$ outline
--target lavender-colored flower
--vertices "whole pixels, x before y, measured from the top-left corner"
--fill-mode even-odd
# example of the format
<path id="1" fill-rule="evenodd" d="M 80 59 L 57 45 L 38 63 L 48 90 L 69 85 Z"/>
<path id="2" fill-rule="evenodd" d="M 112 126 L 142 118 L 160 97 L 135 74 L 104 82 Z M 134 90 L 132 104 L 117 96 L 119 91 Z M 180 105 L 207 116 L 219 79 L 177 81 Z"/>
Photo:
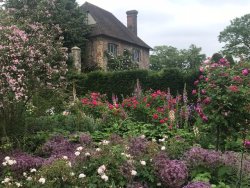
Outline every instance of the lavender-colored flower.
<path id="1" fill-rule="evenodd" d="M 88 134 L 81 134 L 79 138 L 80 143 L 84 145 L 90 145 L 92 141 L 92 139 L 90 135 Z"/>
<path id="2" fill-rule="evenodd" d="M 137 137 L 138 138 L 133 138 L 130 140 L 129 147 L 129 153 L 133 155 L 133 156 L 137 156 L 143 153 L 143 151 L 144 153 L 147 147 L 147 140 L 145 138 Z"/>
<path id="3" fill-rule="evenodd" d="M 169 159 L 166 153 L 165 152 L 161 152 L 159 153 L 154 157 L 153 162 L 154 166 L 159 169 L 160 168 L 165 165 L 165 164 L 169 162 Z"/>
<path id="4" fill-rule="evenodd" d="M 192 148 L 184 154 L 184 158 L 188 165 L 193 166 L 200 166 L 198 165 L 209 167 L 215 167 L 221 164 L 222 162 L 222 153 L 218 151 L 213 150 L 209 150 L 198 147 L 194 147 Z"/>
<path id="5" fill-rule="evenodd" d="M 206 182 L 202 182 L 198 181 L 196 182 L 192 182 L 182 188 L 211 188 L 211 184 L 210 184 Z"/>
<path id="6" fill-rule="evenodd" d="M 222 156 L 222 161 L 225 166 L 228 166 L 233 168 L 237 170 L 239 170 L 240 165 L 241 161 L 241 154 L 236 152 L 229 151 L 225 152 Z M 249 155 L 244 155 L 244 157 L 242 159 L 242 168 L 243 174 L 247 174 L 250 175 L 250 159 Z"/>
<path id="7" fill-rule="evenodd" d="M 27 171 L 32 168 L 37 168 L 41 167 L 44 161 L 44 159 L 40 157 L 30 155 L 30 154 L 25 153 L 18 151 L 16 151 L 10 156 L 16 160 L 16 164 L 11 166 L 11 170 L 15 173 L 20 175 L 24 172 Z"/>
<path id="8" fill-rule="evenodd" d="M 122 143 L 122 137 L 120 137 L 120 136 L 116 134 L 112 134 L 110 137 L 110 139 L 111 143 L 115 144 L 119 144 Z"/>
<path id="9" fill-rule="evenodd" d="M 72 143 L 70 143 L 67 139 L 62 136 L 56 136 L 43 145 L 42 150 L 45 153 L 49 155 L 52 155 L 60 157 L 64 156 L 68 156 L 71 152 L 73 154 L 76 146 Z"/>
<path id="10" fill-rule="evenodd" d="M 239 153 L 238 153 L 231 151 L 225 151 L 227 152 L 223 153 L 222 157 L 222 161 L 224 165 L 229 166 L 237 166 L 239 163 Z"/>
<path id="11" fill-rule="evenodd" d="M 120 171 L 122 175 L 128 179 L 131 179 L 132 175 L 131 176 L 131 172 L 134 168 L 132 164 L 128 162 L 126 162 L 120 166 Z"/>
<path id="12" fill-rule="evenodd" d="M 162 183 L 163 184 L 168 187 L 174 188 L 178 188 L 182 186 L 185 182 L 188 176 L 188 171 L 187 167 L 183 161 L 175 160 L 169 160 L 169 159 L 165 153 L 161 152 L 154 157 L 153 161 L 153 165 L 155 169 L 156 173 L 159 177 Z"/>
<path id="13" fill-rule="evenodd" d="M 161 165 L 161 168 L 156 169 L 156 171 L 159 176 L 159 177 L 163 184 L 171 188 L 178 188 L 182 186 L 185 182 L 187 179 L 188 175 L 188 171 L 187 167 L 183 161 L 175 160 L 169 160 L 168 163 L 164 163 L 164 165 Z"/>

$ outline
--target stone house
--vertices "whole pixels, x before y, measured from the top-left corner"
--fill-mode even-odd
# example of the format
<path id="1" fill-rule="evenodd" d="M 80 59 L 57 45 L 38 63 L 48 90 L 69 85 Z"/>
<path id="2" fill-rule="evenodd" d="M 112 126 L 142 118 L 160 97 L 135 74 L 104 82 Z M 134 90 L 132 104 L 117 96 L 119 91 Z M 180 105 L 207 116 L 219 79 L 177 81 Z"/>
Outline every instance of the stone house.
<path id="1" fill-rule="evenodd" d="M 87 23 L 91 28 L 91 32 L 88 38 L 86 53 L 86 58 L 83 63 L 93 64 L 105 70 L 107 65 L 107 59 L 104 52 L 110 52 L 115 56 L 122 55 L 124 50 L 129 50 L 132 55 L 132 59 L 138 62 L 139 68 L 144 69 L 149 69 L 149 50 L 152 48 L 149 46 L 137 36 L 137 16 L 138 12 L 135 10 L 127 11 L 127 27 L 123 24 L 111 13 L 105 10 L 90 3 L 86 2 L 80 7 L 88 14 L 86 19 Z"/>

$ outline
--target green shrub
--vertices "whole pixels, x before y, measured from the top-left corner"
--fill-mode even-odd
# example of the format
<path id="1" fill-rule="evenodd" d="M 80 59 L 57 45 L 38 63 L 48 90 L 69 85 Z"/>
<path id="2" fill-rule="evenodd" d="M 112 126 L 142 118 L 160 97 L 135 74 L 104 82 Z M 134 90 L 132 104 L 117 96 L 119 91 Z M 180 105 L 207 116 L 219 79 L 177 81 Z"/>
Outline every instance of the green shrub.
<path id="1" fill-rule="evenodd" d="M 159 72 L 155 72 L 146 70 L 133 70 L 125 71 L 107 72 L 97 71 L 86 74 L 68 74 L 68 82 L 71 83 L 75 82 L 77 94 L 80 96 L 84 95 L 90 92 L 99 92 L 102 94 L 106 93 L 109 100 L 113 94 L 117 95 L 120 100 L 123 97 L 129 96 L 133 93 L 137 78 L 139 80 L 143 90 L 146 91 L 150 89 L 157 90 L 167 91 L 168 88 L 170 88 L 172 94 L 176 95 L 177 93 L 182 91 L 186 82 L 187 87 L 187 91 L 190 96 L 193 86 L 193 81 L 197 78 L 198 72 L 187 73 L 175 68 L 171 69 L 165 69 Z"/>

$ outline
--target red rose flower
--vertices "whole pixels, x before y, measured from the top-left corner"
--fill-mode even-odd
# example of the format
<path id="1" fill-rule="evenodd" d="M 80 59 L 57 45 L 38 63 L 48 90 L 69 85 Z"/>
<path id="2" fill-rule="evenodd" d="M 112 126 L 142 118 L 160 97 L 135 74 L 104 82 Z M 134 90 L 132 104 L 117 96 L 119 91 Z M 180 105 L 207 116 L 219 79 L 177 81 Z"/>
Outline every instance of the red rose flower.
<path id="1" fill-rule="evenodd" d="M 230 91 L 231 90 L 233 92 L 238 92 L 239 91 L 237 86 L 233 85 L 232 85 L 228 87 Z"/>
<path id="2" fill-rule="evenodd" d="M 165 123 L 165 121 L 166 120 L 162 119 L 159 121 L 161 124 Z"/>
<path id="3" fill-rule="evenodd" d="M 156 119 L 154 120 L 158 119 L 158 115 L 157 114 L 153 114 L 153 119 Z"/>

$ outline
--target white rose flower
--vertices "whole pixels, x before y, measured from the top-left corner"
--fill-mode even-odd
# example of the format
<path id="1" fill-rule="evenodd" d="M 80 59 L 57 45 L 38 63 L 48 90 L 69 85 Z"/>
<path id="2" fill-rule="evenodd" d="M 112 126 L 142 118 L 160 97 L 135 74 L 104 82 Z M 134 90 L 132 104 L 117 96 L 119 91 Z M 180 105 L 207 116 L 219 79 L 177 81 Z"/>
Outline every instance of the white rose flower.
<path id="1" fill-rule="evenodd" d="M 7 163 L 11 166 L 14 164 L 16 164 L 16 161 L 14 160 L 8 160 Z"/>
<path id="2" fill-rule="evenodd" d="M 81 173 L 80 175 L 79 173 L 79 178 L 83 178 L 87 176 L 85 174 Z"/>
<path id="3" fill-rule="evenodd" d="M 138 173 L 134 170 L 132 170 L 131 173 L 131 175 L 136 176 L 137 174 Z"/>
<path id="4" fill-rule="evenodd" d="M 78 152 L 77 150 L 74 154 L 77 156 L 81 155 L 80 154 L 79 150 Z"/>
<path id="5" fill-rule="evenodd" d="M 161 183 L 157 183 L 157 186 L 161 186 Z"/>
<path id="6" fill-rule="evenodd" d="M 79 148 L 78 146 L 76 150 L 78 151 L 82 151 L 83 149 L 83 147 L 81 145 Z"/>
<path id="7" fill-rule="evenodd" d="M 26 177 L 27 175 L 27 173 L 25 172 L 23 172 L 23 176 Z"/>
<path id="8" fill-rule="evenodd" d="M 69 115 L 70 112 L 68 111 L 63 111 L 62 115 L 63 114 L 65 116 Z"/>
<path id="9" fill-rule="evenodd" d="M 42 177 L 38 180 L 39 183 L 44 184 L 46 181 L 46 179 Z"/>
<path id="10" fill-rule="evenodd" d="M 5 183 L 11 182 L 9 181 L 12 180 L 8 177 L 7 177 L 2 181 Z"/>
<path id="11" fill-rule="evenodd" d="M 85 156 L 90 156 L 90 154 L 91 153 L 87 152 L 86 151 Z"/>
<path id="12" fill-rule="evenodd" d="M 139 136 L 143 139 L 147 136 L 144 135 Z"/>
<path id="13" fill-rule="evenodd" d="M 103 175 L 106 169 L 106 167 L 107 166 L 103 165 L 99 167 L 97 171 L 99 175 Z"/>
<path id="14" fill-rule="evenodd" d="M 164 146 L 162 146 L 161 149 L 163 151 L 167 148 Z"/>
<path id="15" fill-rule="evenodd" d="M 26 177 L 28 178 L 25 180 L 30 181 L 32 180 L 32 177 L 28 176 L 30 177 Z"/>
<path id="16" fill-rule="evenodd" d="M 103 145 L 107 145 L 111 142 L 107 140 L 103 140 L 102 143 Z"/>
<path id="17" fill-rule="evenodd" d="M 127 158 L 131 158 L 133 157 L 129 154 L 125 154 L 125 155 Z"/>
<path id="18" fill-rule="evenodd" d="M 36 172 L 37 170 L 34 168 L 33 167 L 30 171 L 32 174 L 32 172 Z"/>
<path id="19" fill-rule="evenodd" d="M 159 139 L 159 142 L 164 142 L 165 140 L 165 138 L 161 138 L 163 139 Z"/>
<path id="20" fill-rule="evenodd" d="M 68 160 L 68 156 L 63 156 L 63 159 Z"/>
<path id="21" fill-rule="evenodd" d="M 100 148 L 96 148 L 97 153 L 98 152 L 102 150 Z"/>
<path id="22" fill-rule="evenodd" d="M 7 166 L 7 161 L 6 161 L 2 163 L 3 166 Z"/>
<path id="23" fill-rule="evenodd" d="M 105 182 L 108 181 L 109 178 L 108 177 L 106 174 L 104 174 L 101 176 L 101 180 L 102 178 Z"/>
<path id="24" fill-rule="evenodd" d="M 10 158 L 11 157 L 7 156 L 3 159 L 6 161 L 10 160 Z"/>
<path id="25" fill-rule="evenodd" d="M 144 161 L 140 161 L 141 165 L 145 166 L 146 164 L 146 162 Z"/>
<path id="26" fill-rule="evenodd" d="M 164 135 L 163 138 L 167 139 L 169 137 L 166 135 Z"/>
<path id="27" fill-rule="evenodd" d="M 22 186 L 21 183 L 17 182 L 15 182 L 15 183 L 17 187 L 21 187 Z"/>

